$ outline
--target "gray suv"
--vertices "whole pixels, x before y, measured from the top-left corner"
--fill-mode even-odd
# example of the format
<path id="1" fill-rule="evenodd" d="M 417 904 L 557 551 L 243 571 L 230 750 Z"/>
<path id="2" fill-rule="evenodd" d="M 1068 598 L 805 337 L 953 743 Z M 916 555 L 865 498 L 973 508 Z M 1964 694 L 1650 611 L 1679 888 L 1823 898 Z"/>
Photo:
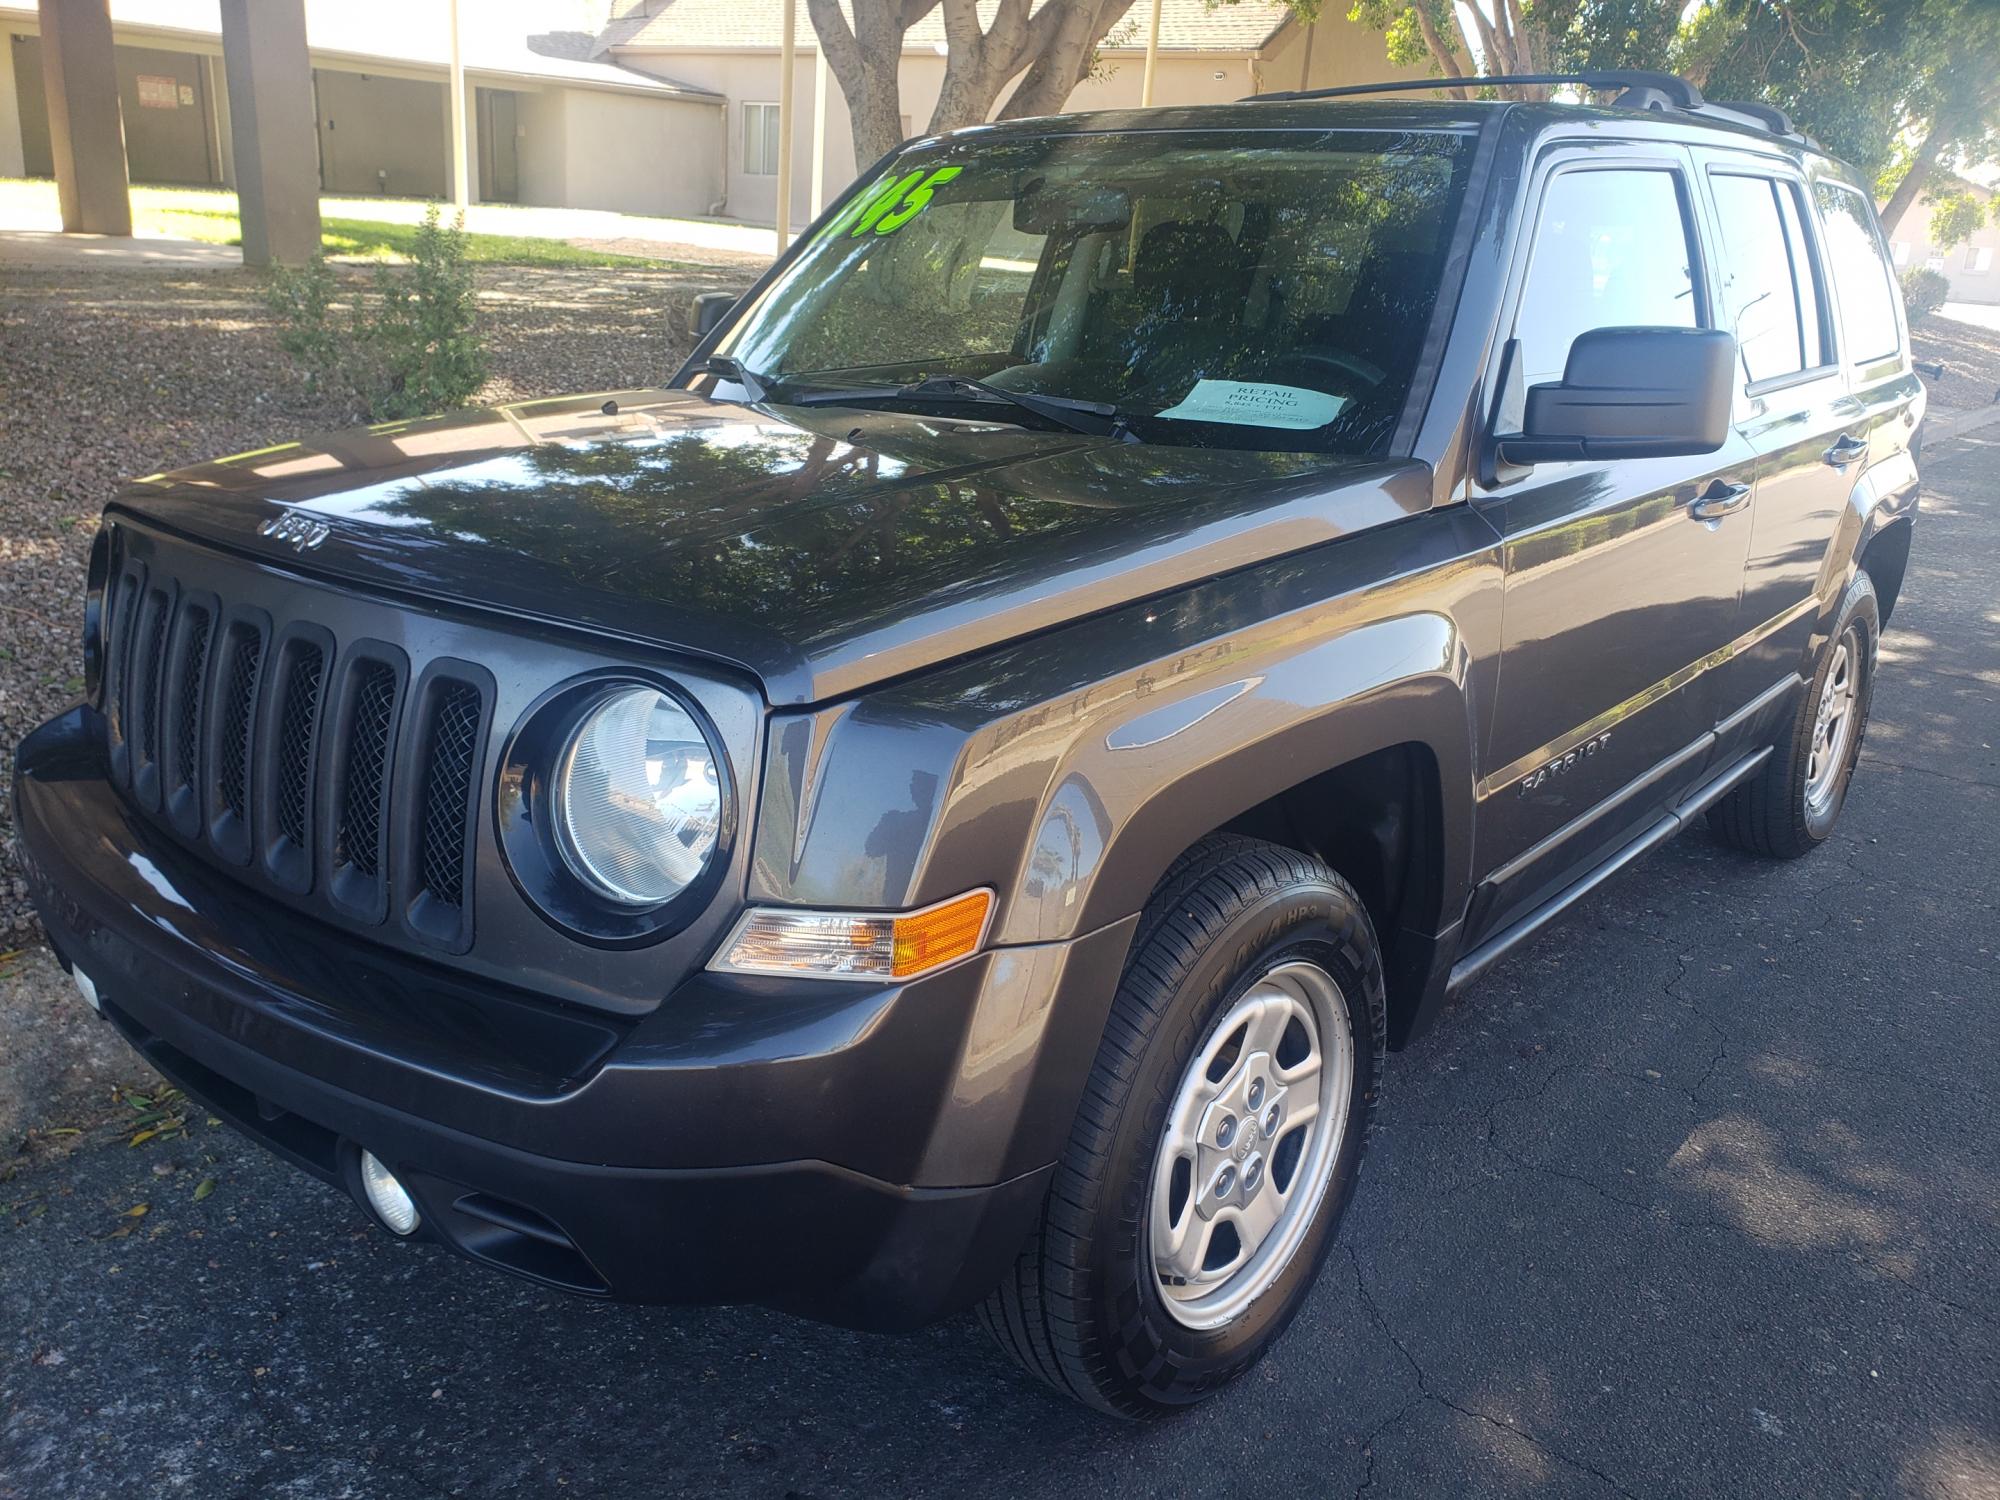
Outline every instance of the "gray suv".
<path id="1" fill-rule="evenodd" d="M 1745 851 L 1797 858 L 1828 838 L 1851 786 L 1878 654 L 1911 548 L 1921 408 L 1898 296 L 1866 186 L 1766 107 L 1714 105 L 1669 76 L 1580 75 L 1608 106 L 1280 96 L 1220 107 L 1023 121 L 913 142 L 876 166 L 744 298 L 703 301 L 696 355 L 668 385 L 319 437 L 133 483 L 106 508 L 86 610 L 87 698 L 21 744 L 13 793 L 46 931 L 86 996 L 161 1072 L 298 1166 L 346 1188 L 384 1228 L 589 1297 L 766 1303 L 857 1326 L 904 1328 L 973 1306 L 1016 1360 L 1062 1392 L 1129 1417 L 1182 1408 L 1244 1372 L 1300 1309 L 1355 1188 L 1385 1062 L 1481 972 L 1606 879 L 1697 818 Z"/>

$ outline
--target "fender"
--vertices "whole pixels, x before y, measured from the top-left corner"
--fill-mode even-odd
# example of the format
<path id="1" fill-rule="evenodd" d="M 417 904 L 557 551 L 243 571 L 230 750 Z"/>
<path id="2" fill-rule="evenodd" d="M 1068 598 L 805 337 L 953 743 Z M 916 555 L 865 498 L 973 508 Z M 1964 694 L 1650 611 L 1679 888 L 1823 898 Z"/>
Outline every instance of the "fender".
<path id="1" fill-rule="evenodd" d="M 1914 455 L 1901 447 L 1863 472 L 1851 489 L 1827 552 L 1817 586 L 1820 603 L 1819 620 L 1800 671 L 1808 675 L 1832 625 L 1833 613 L 1861 567 L 1861 561 L 1871 543 L 1889 526 L 1913 519 L 1919 504 L 1919 477 Z"/>
<path id="2" fill-rule="evenodd" d="M 1277 793 L 1378 749 L 1417 741 L 1439 768 L 1444 849 L 1441 912 L 1463 910 L 1471 862 L 1473 710 L 1498 640 L 1499 566 L 1492 530 L 1467 507 L 1451 506 L 1094 618 L 820 711 L 774 720 L 748 893 L 753 902 L 896 908 L 919 905 L 986 883 L 1000 894 L 992 940 L 997 947 L 1068 940 L 1136 913 L 1169 863 L 1194 841 Z M 1425 578 L 1424 608 L 1397 585 L 1413 575 Z"/>

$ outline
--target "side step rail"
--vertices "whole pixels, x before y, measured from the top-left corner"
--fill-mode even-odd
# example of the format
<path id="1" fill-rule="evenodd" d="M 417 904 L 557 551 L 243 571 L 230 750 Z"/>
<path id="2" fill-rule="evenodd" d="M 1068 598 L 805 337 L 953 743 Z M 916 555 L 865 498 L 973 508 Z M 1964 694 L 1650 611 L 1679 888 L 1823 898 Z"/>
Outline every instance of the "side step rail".
<path id="1" fill-rule="evenodd" d="M 1594 890 L 1681 831 L 1734 788 L 1758 772 L 1775 751 L 1768 746 L 1746 755 L 1695 788 L 1640 834 L 1562 890 L 1460 958 L 1453 967 L 1447 985 L 1447 994 L 1455 993 Z"/>

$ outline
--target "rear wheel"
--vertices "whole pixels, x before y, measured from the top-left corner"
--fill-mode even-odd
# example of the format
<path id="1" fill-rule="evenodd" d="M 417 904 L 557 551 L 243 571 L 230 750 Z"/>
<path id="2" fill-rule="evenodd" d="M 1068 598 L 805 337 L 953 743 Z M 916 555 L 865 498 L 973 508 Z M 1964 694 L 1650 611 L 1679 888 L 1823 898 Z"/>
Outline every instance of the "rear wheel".
<path id="1" fill-rule="evenodd" d="M 1831 834 L 1844 804 L 1861 747 L 1871 703 L 1879 625 L 1877 597 L 1868 574 L 1860 572 L 1843 597 L 1826 649 L 1788 730 L 1761 772 L 1718 804 L 1709 814 L 1710 828 L 1726 842 L 1750 852 L 1781 858 L 1795 858 L 1813 850 Z"/>
<path id="2" fill-rule="evenodd" d="M 981 1311 L 990 1331 L 1023 1366 L 1062 1392 L 1120 1416 L 1153 1417 L 1203 1399 L 1248 1368 L 1274 1343 L 1307 1294 L 1353 1188 L 1379 1080 L 1384 1034 L 1382 971 L 1373 929 L 1353 888 L 1312 856 L 1247 839 L 1222 835 L 1199 844 L 1168 873 L 1144 914 L 1077 1122 L 1029 1245 Z"/>

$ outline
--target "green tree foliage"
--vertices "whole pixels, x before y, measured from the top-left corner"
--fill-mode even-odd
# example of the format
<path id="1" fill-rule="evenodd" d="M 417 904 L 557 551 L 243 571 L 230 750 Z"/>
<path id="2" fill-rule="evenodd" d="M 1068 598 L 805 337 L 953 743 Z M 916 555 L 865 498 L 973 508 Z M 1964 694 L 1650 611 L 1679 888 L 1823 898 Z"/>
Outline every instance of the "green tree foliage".
<path id="1" fill-rule="evenodd" d="M 1384 34 L 1389 59 L 1401 65 L 1427 62 L 1442 79 L 1469 74 L 1626 67 L 1670 70 L 1691 78 L 1711 97 L 1776 104 L 1836 154 L 1877 175 L 1891 220 L 1910 205 L 1938 169 L 1957 170 L 2000 159 L 2000 0 L 1696 0 L 1463 0 L 1352 0 L 1348 16 Z M 1317 13 L 1320 0 L 1292 0 L 1302 21 Z"/>
<path id="2" fill-rule="evenodd" d="M 461 407 L 486 379 L 485 347 L 476 326 L 474 277 L 466 258 L 462 216 L 445 226 L 434 203 L 416 232 L 408 265 L 376 267 L 372 298 L 357 298 L 342 319 L 337 308 L 338 281 L 322 256 L 298 270 L 275 269 L 266 300 L 280 318 L 280 345 L 302 365 L 313 387 L 350 396 L 369 420 L 401 419 Z"/>
<path id="3" fill-rule="evenodd" d="M 1757 99 L 1776 104 L 1836 153 L 1885 178 L 1877 184 L 1892 194 L 1885 218 L 1899 218 L 1939 166 L 1964 168 L 1992 158 L 2000 144 L 1993 131 L 2000 114 L 2000 6 L 1988 0 L 1708 0 L 1690 21 L 1680 45 L 1693 74 L 1712 97 Z"/>
<path id="4" fill-rule="evenodd" d="M 1949 249 L 1970 240 L 1986 221 L 1987 209 L 1980 199 L 1970 192 L 1959 190 L 1936 195 L 1929 199 L 1931 211 L 1929 237 L 1931 243 L 1940 249 Z"/>

